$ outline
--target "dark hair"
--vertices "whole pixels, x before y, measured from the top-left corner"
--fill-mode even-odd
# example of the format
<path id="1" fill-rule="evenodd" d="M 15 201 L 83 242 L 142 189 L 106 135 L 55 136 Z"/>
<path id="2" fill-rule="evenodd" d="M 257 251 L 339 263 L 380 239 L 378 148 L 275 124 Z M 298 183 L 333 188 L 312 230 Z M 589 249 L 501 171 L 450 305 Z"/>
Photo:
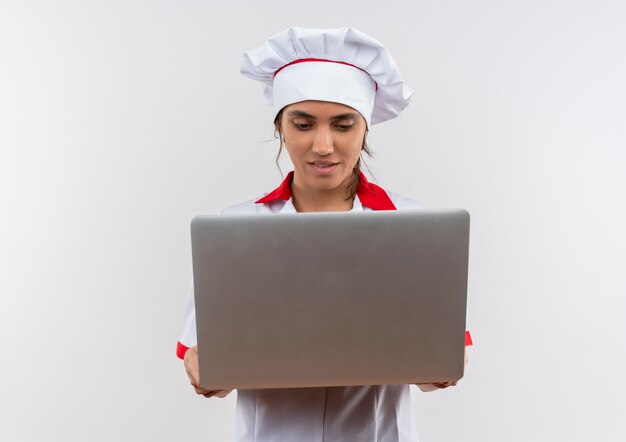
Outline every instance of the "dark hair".
<path id="1" fill-rule="evenodd" d="M 280 169 L 279 160 L 283 150 L 284 144 L 284 140 L 281 128 L 281 122 L 283 111 L 282 109 L 276 116 L 274 121 L 275 133 L 275 137 L 278 138 L 280 143 L 278 152 L 276 156 L 275 162 L 282 175 L 282 170 Z M 359 177 L 361 169 L 361 162 L 362 160 L 366 168 L 368 168 L 363 159 L 359 158 L 353 170 L 353 179 L 347 190 L 347 199 L 353 199 L 357 192 Z M 372 153 L 366 141 L 368 131 L 366 129 L 364 136 L 361 150 L 366 153 L 370 157 L 372 157 Z"/>

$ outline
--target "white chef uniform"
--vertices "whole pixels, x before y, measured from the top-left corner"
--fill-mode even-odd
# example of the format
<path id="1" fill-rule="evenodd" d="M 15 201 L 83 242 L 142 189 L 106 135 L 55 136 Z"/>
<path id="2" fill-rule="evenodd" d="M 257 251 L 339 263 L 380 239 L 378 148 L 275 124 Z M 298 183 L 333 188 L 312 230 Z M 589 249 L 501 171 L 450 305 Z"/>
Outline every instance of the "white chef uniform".
<path id="1" fill-rule="evenodd" d="M 307 100 L 316 100 L 340 103 L 352 107 L 362 115 L 368 127 L 398 116 L 409 103 L 413 90 L 406 86 L 390 54 L 381 43 L 364 33 L 352 28 L 328 29 L 312 29 L 291 27 L 270 38 L 264 46 L 245 53 L 241 67 L 241 74 L 263 83 L 265 97 L 273 107 L 275 117 L 286 105 Z M 409 385 L 380 385 L 368 386 L 289 389 L 238 390 L 236 440 L 240 442 L 413 442 L 417 439 L 411 412 Z M 361 173 L 352 211 L 419 209 L 421 204 L 386 191 L 371 183 Z M 220 213 L 287 213 L 296 211 L 291 199 L 290 185 L 293 171 L 277 189 L 258 200 L 248 201 L 225 210 Z M 185 313 L 182 332 L 176 354 L 182 359 L 188 348 L 197 344 L 193 295 L 191 293 Z"/>
<path id="2" fill-rule="evenodd" d="M 244 442 L 411 442 L 418 441 L 411 410 L 409 385 L 379 385 L 366 386 L 284 389 L 238 390 L 236 429 L 236 442 Z M 425 207 L 419 203 L 384 190 L 370 182 L 361 174 L 357 193 L 354 200 L 352 211 L 419 209 Z M 293 175 L 292 171 L 278 188 L 260 199 L 248 201 L 220 212 L 229 214 L 270 213 L 296 213 L 291 197 L 290 185 Z M 185 312 L 181 336 L 177 349 L 177 355 L 183 359 L 186 349 L 197 344 L 193 293 L 191 293 Z"/>

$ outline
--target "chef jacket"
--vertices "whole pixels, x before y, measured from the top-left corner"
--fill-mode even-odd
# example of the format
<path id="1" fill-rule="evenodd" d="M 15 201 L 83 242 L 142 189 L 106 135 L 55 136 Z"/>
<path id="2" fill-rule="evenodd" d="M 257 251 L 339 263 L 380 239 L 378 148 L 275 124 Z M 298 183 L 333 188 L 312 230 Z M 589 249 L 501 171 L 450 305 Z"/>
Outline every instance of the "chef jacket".
<path id="1" fill-rule="evenodd" d="M 417 442 L 417 436 L 411 409 L 409 385 L 376 385 L 370 386 L 329 387 L 274 389 L 238 390 L 236 416 L 236 442 Z M 362 173 L 351 211 L 419 209 L 426 207 L 421 204 L 387 191 L 368 181 Z M 276 213 L 295 213 L 290 186 L 293 176 L 292 171 L 276 190 L 258 199 L 245 202 L 222 211 L 225 214 Z M 177 346 L 177 354 L 182 360 L 187 349 L 197 344 L 193 292 L 192 288 L 185 311 L 181 336 Z"/>

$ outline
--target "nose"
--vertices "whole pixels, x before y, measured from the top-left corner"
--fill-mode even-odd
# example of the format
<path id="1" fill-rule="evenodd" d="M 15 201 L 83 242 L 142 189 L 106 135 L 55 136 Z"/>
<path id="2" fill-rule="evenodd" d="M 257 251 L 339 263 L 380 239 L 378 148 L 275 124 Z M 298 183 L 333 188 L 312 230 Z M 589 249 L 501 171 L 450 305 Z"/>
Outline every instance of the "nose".
<path id="1" fill-rule="evenodd" d="M 325 156 L 330 155 L 334 151 L 332 135 L 329 128 L 322 127 L 318 127 L 315 133 L 313 141 L 313 145 L 312 149 L 314 153 L 321 156 Z"/>

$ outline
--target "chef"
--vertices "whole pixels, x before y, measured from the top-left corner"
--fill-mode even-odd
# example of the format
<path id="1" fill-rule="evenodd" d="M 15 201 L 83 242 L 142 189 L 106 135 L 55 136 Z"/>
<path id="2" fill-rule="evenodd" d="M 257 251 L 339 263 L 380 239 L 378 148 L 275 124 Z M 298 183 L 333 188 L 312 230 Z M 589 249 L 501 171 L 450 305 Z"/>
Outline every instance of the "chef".
<path id="1" fill-rule="evenodd" d="M 391 210 L 418 209 L 425 206 L 370 183 L 361 171 L 361 155 L 368 152 L 366 137 L 370 126 L 396 117 L 409 103 L 413 91 L 406 85 L 387 49 L 372 37 L 352 28 L 330 29 L 289 28 L 268 39 L 264 46 L 244 54 L 241 70 L 242 74 L 265 84 L 265 96 L 273 107 L 275 129 L 280 141 L 280 152 L 285 148 L 295 168 L 276 189 L 264 195 L 222 211 L 229 214 Z M 344 441 L 373 442 L 410 442 L 418 440 L 411 411 L 409 385 L 362 386 L 283 389 L 238 390 L 237 402 L 236 441 L 241 442 L 333 442 Z M 177 356 L 184 360 L 185 369 L 196 392 L 207 397 L 224 397 L 231 392 L 206 390 L 199 385 L 194 304 L 192 292 L 185 311 L 181 336 L 177 346 Z M 457 382 L 444 382 L 418 386 L 425 391 L 449 387 Z"/>

